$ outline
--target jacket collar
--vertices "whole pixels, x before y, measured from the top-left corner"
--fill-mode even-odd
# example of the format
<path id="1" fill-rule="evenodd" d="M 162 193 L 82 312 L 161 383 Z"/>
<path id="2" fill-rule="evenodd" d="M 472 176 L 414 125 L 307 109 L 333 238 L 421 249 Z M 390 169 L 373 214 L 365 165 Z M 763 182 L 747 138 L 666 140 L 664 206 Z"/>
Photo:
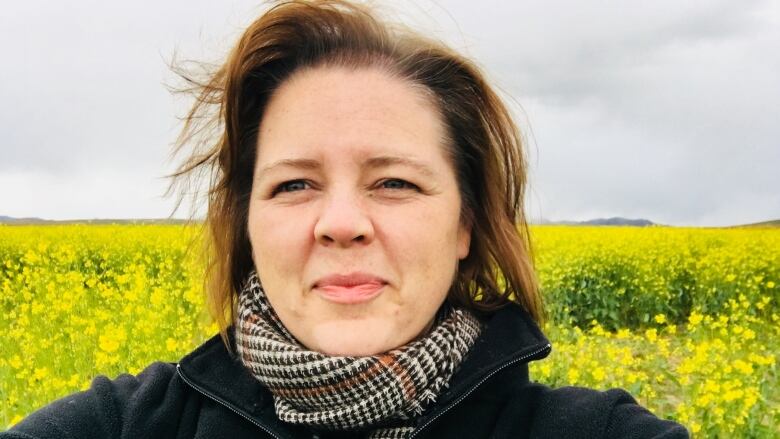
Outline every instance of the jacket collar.
<path id="1" fill-rule="evenodd" d="M 506 366 L 517 363 L 524 364 L 529 361 L 546 357 L 550 351 L 550 343 L 527 313 L 518 306 L 512 305 L 499 310 L 486 320 L 482 333 L 461 366 L 452 378 L 448 389 L 439 398 L 428 417 L 435 417 L 437 411 L 445 411 L 483 382 Z M 215 336 L 180 361 L 178 368 L 180 376 L 192 387 L 211 399 L 226 406 L 270 433 L 279 437 L 284 436 L 278 432 L 287 430 L 291 427 L 275 417 L 272 395 L 243 365 L 235 354 L 228 351 L 219 336 Z M 232 334 L 229 341 L 233 344 Z"/>

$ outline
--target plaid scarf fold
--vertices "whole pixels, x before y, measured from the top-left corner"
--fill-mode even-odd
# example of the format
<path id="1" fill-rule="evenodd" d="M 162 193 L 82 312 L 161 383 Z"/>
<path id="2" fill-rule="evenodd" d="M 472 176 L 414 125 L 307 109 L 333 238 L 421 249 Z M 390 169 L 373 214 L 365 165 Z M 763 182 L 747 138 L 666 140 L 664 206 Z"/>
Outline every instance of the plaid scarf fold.
<path id="1" fill-rule="evenodd" d="M 445 308 L 428 335 L 386 353 L 362 357 L 329 356 L 305 349 L 287 330 L 271 307 L 254 270 L 248 278 L 239 296 L 235 338 L 237 350 L 243 364 L 273 393 L 276 413 L 280 420 L 290 423 L 307 425 L 313 428 L 332 430 L 371 430 L 370 438 L 406 438 L 413 430 L 413 419 L 438 397 L 480 334 L 481 324 L 474 315 L 465 310 Z"/>

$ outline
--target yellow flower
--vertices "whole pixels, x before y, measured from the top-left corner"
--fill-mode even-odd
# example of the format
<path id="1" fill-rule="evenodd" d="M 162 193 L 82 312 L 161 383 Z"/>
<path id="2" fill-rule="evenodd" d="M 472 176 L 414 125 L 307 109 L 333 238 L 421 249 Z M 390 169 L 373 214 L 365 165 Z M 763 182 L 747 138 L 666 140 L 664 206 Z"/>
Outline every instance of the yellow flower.
<path id="1" fill-rule="evenodd" d="M 666 321 L 666 316 L 663 314 L 657 314 L 654 318 L 655 322 L 659 324 L 664 324 L 667 320 Z"/>
<path id="2" fill-rule="evenodd" d="M 8 426 L 9 429 L 19 422 L 25 418 L 22 415 L 16 414 L 11 420 Z"/>
<path id="3" fill-rule="evenodd" d="M 703 319 L 703 315 L 698 313 L 694 310 L 689 316 L 689 323 L 694 326 L 699 324 L 702 320 Z"/>
<path id="4" fill-rule="evenodd" d="M 733 362 L 733 367 L 737 370 L 746 375 L 749 375 L 753 373 L 753 370 L 752 365 L 741 360 L 737 360 Z"/>
<path id="5" fill-rule="evenodd" d="M 13 369 L 20 369 L 23 365 L 23 363 L 19 355 L 15 355 L 9 360 L 9 363 Z"/>
<path id="6" fill-rule="evenodd" d="M 99 347 L 103 350 L 110 353 L 116 352 L 120 346 L 126 341 L 126 331 L 122 328 L 116 328 L 118 329 L 110 330 L 106 331 L 106 333 L 99 336 Z"/>
<path id="7" fill-rule="evenodd" d="M 579 372 L 575 369 L 570 368 L 567 373 L 567 377 L 569 384 L 573 385 L 577 383 L 579 379 Z"/>
<path id="8" fill-rule="evenodd" d="M 79 375 L 77 374 L 72 374 L 70 378 L 67 383 L 70 388 L 76 388 L 80 380 Z"/>
<path id="9" fill-rule="evenodd" d="M 739 399 L 743 396 L 744 392 L 742 389 L 733 389 L 726 392 L 722 395 L 723 400 L 727 402 L 732 401 Z"/>
<path id="10" fill-rule="evenodd" d="M 645 337 L 651 342 L 655 342 L 657 339 L 657 330 L 654 328 L 650 328 L 645 331 Z"/>
<path id="11" fill-rule="evenodd" d="M 539 372 L 541 377 L 545 378 L 549 378 L 551 376 L 552 370 L 552 366 L 549 361 L 545 362 L 540 363 L 537 368 Z"/>
<path id="12" fill-rule="evenodd" d="M 705 394 L 698 396 L 694 402 L 695 406 L 700 408 L 704 408 L 708 406 L 712 400 L 712 398 L 711 394 L 705 393 Z"/>
<path id="13" fill-rule="evenodd" d="M 703 389 L 705 392 L 712 393 L 716 393 L 720 392 L 720 385 L 715 381 L 711 379 L 707 379 L 705 382 Z"/>

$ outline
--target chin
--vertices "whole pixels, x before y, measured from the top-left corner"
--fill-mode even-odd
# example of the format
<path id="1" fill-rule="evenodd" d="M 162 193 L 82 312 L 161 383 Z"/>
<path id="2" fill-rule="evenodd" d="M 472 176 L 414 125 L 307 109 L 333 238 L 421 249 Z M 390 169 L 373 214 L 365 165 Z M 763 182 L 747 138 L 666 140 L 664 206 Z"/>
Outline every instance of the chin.
<path id="1" fill-rule="evenodd" d="M 310 350 L 314 350 L 329 356 L 368 356 L 383 353 L 405 344 L 405 342 L 395 325 L 385 321 L 369 320 L 340 320 L 331 322 L 324 322 L 317 325 L 312 329 L 307 346 Z"/>

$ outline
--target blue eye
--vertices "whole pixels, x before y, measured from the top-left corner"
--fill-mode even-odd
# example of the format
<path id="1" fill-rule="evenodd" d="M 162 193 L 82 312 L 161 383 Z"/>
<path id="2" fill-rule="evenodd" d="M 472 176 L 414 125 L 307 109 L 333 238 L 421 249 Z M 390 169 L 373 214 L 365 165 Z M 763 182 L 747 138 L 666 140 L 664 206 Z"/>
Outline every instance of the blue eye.
<path id="1" fill-rule="evenodd" d="M 386 179 L 381 184 L 382 188 L 389 189 L 412 189 L 416 190 L 417 186 L 404 180 L 398 179 Z"/>
<path id="2" fill-rule="evenodd" d="M 282 192 L 294 192 L 303 190 L 308 187 L 308 183 L 303 180 L 293 180 L 282 183 L 275 188 L 273 194 L 276 194 Z"/>

